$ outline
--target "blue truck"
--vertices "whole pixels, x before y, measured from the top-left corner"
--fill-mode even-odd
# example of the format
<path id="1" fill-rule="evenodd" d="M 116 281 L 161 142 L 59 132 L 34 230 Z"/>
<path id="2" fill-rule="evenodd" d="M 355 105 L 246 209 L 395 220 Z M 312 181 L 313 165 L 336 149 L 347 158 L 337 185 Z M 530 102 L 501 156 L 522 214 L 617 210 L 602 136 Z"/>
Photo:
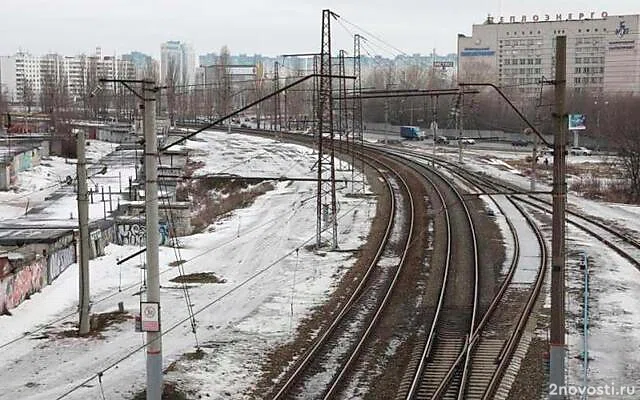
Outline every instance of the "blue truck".
<path id="1" fill-rule="evenodd" d="M 400 136 L 407 139 L 414 140 L 424 140 L 424 132 L 419 129 L 421 128 L 414 126 L 401 126 L 400 129 Z"/>

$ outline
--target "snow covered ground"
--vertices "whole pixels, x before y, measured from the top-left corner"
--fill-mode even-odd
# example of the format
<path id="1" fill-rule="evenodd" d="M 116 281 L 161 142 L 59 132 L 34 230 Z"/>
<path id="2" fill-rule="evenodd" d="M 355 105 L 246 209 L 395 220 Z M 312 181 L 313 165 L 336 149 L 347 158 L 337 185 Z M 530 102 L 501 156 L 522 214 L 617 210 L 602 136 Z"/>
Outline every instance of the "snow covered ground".
<path id="1" fill-rule="evenodd" d="M 27 171 L 19 173 L 15 191 L 0 192 L 0 220 L 5 222 L 19 217 L 24 222 L 29 220 L 41 223 L 57 224 L 64 219 L 65 223 L 77 221 L 77 199 L 74 192 L 76 173 L 76 160 L 53 156 L 43 158 L 39 165 Z M 95 174 L 96 170 L 101 168 L 100 160 L 115 150 L 116 144 L 93 140 L 87 140 L 86 153 L 90 178 L 89 187 L 100 192 L 103 187 L 107 193 L 110 185 L 113 192 L 119 191 L 119 184 L 128 185 L 128 176 L 135 176 L 135 171 L 132 166 L 127 163 L 109 163 L 106 174 Z M 103 218 L 105 209 L 102 203 L 98 201 L 96 196 L 94 203 L 90 205 L 90 218 Z M 113 209 L 117 204 L 119 196 L 115 193 L 112 197 Z M 74 180 L 72 185 L 66 185 L 64 181 L 68 175 Z M 110 210 L 107 205 L 106 212 Z M 30 211 L 25 215 L 26 210 Z"/>
<path id="2" fill-rule="evenodd" d="M 588 374 L 588 386 L 602 385 L 636 387 L 636 397 L 640 391 L 640 358 L 636 351 L 640 345 L 640 271 L 605 245 L 570 225 L 567 231 L 567 304 L 568 385 L 583 385 L 583 362 L 578 358 L 583 350 L 582 322 L 583 308 L 583 273 L 579 265 L 583 252 L 589 256 L 589 285 L 590 319 L 588 343 L 590 360 Z M 483 150 L 465 149 L 463 162 L 470 168 L 518 185 L 524 189 L 529 189 L 530 181 L 521 171 L 508 165 L 509 160 L 524 158 L 527 154 L 522 152 L 500 151 L 487 152 Z M 591 201 L 569 192 L 568 199 L 569 205 L 628 229 L 637 237 L 640 233 L 640 206 Z M 589 157 L 569 156 L 567 160 L 568 164 L 580 164 L 612 161 L 610 157 L 593 156 Z M 550 185 L 538 181 L 537 190 L 552 190 Z M 457 161 L 457 152 L 448 152 L 447 158 Z M 551 228 L 547 225 L 547 241 L 551 242 Z M 593 399 L 610 397 L 588 396 Z"/>
<path id="3" fill-rule="evenodd" d="M 266 352 L 278 344 L 293 338 L 298 324 L 314 307 L 328 297 L 333 286 L 354 261 L 350 252 L 316 253 L 307 246 L 315 241 L 315 184 L 311 182 L 277 182 L 273 190 L 257 198 L 251 206 L 236 210 L 201 233 L 180 239 L 185 245 L 176 256 L 174 249 L 162 247 L 160 252 L 164 366 L 172 366 L 165 378 L 188 390 L 196 390 L 201 396 L 238 398 L 258 377 L 257 372 Z M 103 337 L 67 337 L 64 332 L 74 329 L 78 281 L 77 265 L 73 265 L 51 285 L 12 311 L 13 315 L 0 317 L 0 362 L 4 367 L 0 372 L 3 388 L 0 399 L 55 399 L 76 388 L 65 399 L 103 398 L 127 399 L 144 386 L 145 377 L 144 334 L 134 332 L 133 319 L 117 323 L 102 332 Z M 259 138 L 211 132 L 197 136 L 205 141 L 188 141 L 187 147 L 203 150 L 200 159 L 207 163 L 203 171 L 276 176 L 314 176 L 311 168 L 316 158 L 310 149 Z M 116 267 L 116 261 L 136 251 L 137 247 L 109 245 L 104 256 L 90 262 L 93 313 L 115 311 L 120 300 L 131 314 L 138 309 L 144 276 L 142 255 Z M 345 187 L 339 186 L 339 242 L 342 250 L 356 249 L 364 243 L 376 206 L 372 198 L 347 197 Z M 189 284 L 189 294 L 197 322 L 197 339 L 205 355 L 201 360 L 180 360 L 183 354 L 195 350 L 196 338 L 192 333 L 182 285 L 170 281 L 180 274 L 177 268 L 168 265 L 177 258 L 182 259 L 185 273 L 212 272 L 223 282 Z M 55 203 L 53 215 L 60 211 Z"/>

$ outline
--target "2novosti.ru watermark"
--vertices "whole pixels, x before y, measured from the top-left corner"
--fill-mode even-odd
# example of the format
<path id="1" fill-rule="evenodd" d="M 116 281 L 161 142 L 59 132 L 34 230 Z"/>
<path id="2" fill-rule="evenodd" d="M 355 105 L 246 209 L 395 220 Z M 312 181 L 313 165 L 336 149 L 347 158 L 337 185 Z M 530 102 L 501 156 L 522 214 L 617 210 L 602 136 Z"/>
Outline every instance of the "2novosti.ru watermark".
<path id="1" fill-rule="evenodd" d="M 556 384 L 549 384 L 549 396 L 608 396 L 624 398 L 627 396 L 632 396 L 636 394 L 636 392 L 640 394 L 640 388 L 637 392 L 635 386 L 627 385 L 617 385 L 612 383 L 603 385 L 595 386 L 570 385 L 560 386 Z"/>

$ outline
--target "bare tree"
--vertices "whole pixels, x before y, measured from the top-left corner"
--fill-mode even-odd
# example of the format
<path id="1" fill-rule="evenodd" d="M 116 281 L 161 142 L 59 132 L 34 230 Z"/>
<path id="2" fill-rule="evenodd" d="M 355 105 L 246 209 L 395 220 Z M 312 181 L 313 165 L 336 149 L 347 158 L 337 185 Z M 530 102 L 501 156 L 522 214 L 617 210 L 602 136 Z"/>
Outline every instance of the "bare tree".
<path id="1" fill-rule="evenodd" d="M 169 115 L 170 126 L 173 126 L 175 122 L 176 104 L 176 88 L 180 83 L 180 78 L 178 61 L 174 57 L 170 57 L 167 62 L 167 69 L 164 73 L 165 82 L 166 86 L 167 106 L 167 110 Z"/>
<path id="2" fill-rule="evenodd" d="M 232 103 L 232 91 L 231 72 L 229 67 L 230 63 L 230 51 L 226 45 L 221 48 L 214 72 L 215 103 L 215 107 L 218 115 L 222 116 L 227 114 L 231 111 Z"/>
<path id="3" fill-rule="evenodd" d="M 67 82 L 62 63 L 55 56 L 49 58 L 46 62 L 41 65 L 41 100 L 40 102 L 43 112 L 50 115 L 53 125 L 55 126 L 58 118 L 63 117 L 62 112 L 66 112 L 69 102 Z"/>
<path id="4" fill-rule="evenodd" d="M 32 84 L 31 80 L 25 79 L 23 84 L 22 101 L 22 105 L 27 108 L 27 113 L 31 113 L 31 108 L 35 105 L 35 93 Z"/>
<path id="5" fill-rule="evenodd" d="M 595 111 L 591 112 L 601 121 L 593 121 L 592 123 L 600 122 L 600 130 L 598 134 L 611 150 L 615 150 L 619 157 L 620 169 L 625 180 L 630 202 L 640 202 L 640 142 L 638 138 L 640 134 L 640 115 L 638 111 L 640 107 L 640 99 L 630 94 L 619 94 L 614 96 L 609 96 L 605 99 L 601 97 L 597 105 L 594 101 L 588 101 Z"/>
<path id="6" fill-rule="evenodd" d="M 6 93 L 0 88 L 0 120 L 4 121 L 5 115 L 8 111 L 8 105 Z M 8 121 L 4 122 L 8 124 Z"/>

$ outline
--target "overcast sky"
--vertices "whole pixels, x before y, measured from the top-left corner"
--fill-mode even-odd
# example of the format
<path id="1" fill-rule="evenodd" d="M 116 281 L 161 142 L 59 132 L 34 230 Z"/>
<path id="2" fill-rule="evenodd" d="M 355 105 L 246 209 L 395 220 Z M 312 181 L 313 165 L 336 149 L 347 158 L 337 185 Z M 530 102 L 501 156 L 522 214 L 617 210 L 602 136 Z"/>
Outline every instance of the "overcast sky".
<path id="1" fill-rule="evenodd" d="M 343 48 L 349 51 L 353 46 L 349 31 L 380 38 L 396 49 L 388 48 L 372 39 L 364 52 L 374 52 L 389 57 L 400 52 L 429 54 L 435 46 L 439 54 L 455 52 L 457 33 L 471 34 L 471 25 L 483 22 L 488 14 L 495 16 L 550 15 L 595 11 L 598 16 L 603 10 L 612 15 L 627 15 L 640 12 L 639 0 L 593 0 L 588 2 L 575 0 L 448 0 L 444 1 L 426 0 L 197 0 L 0 0 L 2 19 L 0 26 L 0 54 L 7 55 L 22 49 L 37 54 L 56 52 L 67 54 L 91 53 L 99 45 L 106 54 L 119 54 L 137 50 L 158 57 L 161 43 L 170 39 L 191 42 L 197 55 L 218 51 L 222 45 L 228 45 L 232 53 L 261 54 L 271 56 L 288 53 L 319 51 L 322 9 L 329 8 L 342 18 L 332 23 L 333 51 Z"/>

